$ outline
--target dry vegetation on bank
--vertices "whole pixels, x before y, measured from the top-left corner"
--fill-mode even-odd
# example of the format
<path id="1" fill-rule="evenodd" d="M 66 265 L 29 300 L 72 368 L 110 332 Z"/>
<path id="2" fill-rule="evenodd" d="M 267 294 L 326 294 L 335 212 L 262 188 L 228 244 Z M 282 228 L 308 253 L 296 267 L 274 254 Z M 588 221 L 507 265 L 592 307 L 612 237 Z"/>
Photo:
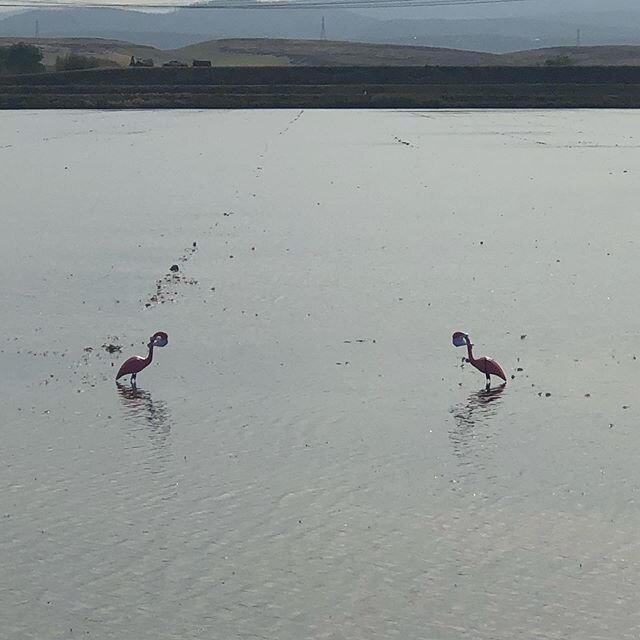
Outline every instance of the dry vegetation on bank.
<path id="1" fill-rule="evenodd" d="M 71 54 L 97 57 L 115 66 L 127 66 L 131 57 L 152 58 L 157 66 L 174 59 L 190 64 L 193 59 L 210 59 L 214 66 L 414 66 L 540 66 L 558 59 L 575 66 L 640 66 L 640 46 L 567 47 L 524 51 L 498 55 L 488 53 L 427 47 L 328 41 L 256 39 L 212 40 L 173 50 L 163 50 L 148 46 L 113 40 L 94 38 L 0 38 L 0 46 L 21 41 L 38 46 L 43 52 L 45 65 L 53 71 L 56 59 Z"/>

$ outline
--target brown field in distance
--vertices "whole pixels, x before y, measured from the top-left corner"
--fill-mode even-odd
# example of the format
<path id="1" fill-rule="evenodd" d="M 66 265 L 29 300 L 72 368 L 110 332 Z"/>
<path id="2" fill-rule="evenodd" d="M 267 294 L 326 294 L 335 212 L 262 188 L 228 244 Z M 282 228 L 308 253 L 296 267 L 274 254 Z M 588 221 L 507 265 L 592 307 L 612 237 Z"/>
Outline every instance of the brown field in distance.
<path id="1" fill-rule="evenodd" d="M 263 39 L 237 39 L 208 41 L 173 50 L 164 50 L 122 41 L 94 38 L 6 38 L 0 38 L 0 46 L 21 42 L 37 45 L 43 50 L 45 66 L 52 68 L 57 57 L 71 53 L 99 58 L 114 66 L 127 66 L 132 55 L 141 58 L 152 58 L 157 66 L 174 59 L 190 64 L 193 59 L 209 59 L 214 66 L 363 66 L 391 65 L 396 66 L 538 66 L 562 59 L 564 63 L 579 66 L 640 66 L 640 46 L 563 47 L 532 50 L 503 54 L 494 54 L 461 50 L 401 45 L 330 41 Z"/>

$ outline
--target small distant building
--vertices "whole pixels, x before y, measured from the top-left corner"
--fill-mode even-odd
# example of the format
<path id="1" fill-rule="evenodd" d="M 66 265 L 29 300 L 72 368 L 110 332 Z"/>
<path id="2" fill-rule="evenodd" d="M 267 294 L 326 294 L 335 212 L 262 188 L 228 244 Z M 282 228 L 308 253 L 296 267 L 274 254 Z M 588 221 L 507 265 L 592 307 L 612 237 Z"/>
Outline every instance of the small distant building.
<path id="1" fill-rule="evenodd" d="M 177 67 L 179 68 L 184 67 L 188 67 L 189 66 L 185 63 L 177 60 L 172 60 L 167 62 L 162 65 L 164 67 Z"/>
<path id="2" fill-rule="evenodd" d="M 198 60 L 194 59 L 192 65 L 192 67 L 211 67 L 212 65 L 211 61 L 209 60 Z"/>
<path id="3" fill-rule="evenodd" d="M 153 59 L 149 58 L 138 58 L 131 56 L 129 67 L 154 67 L 154 63 Z"/>

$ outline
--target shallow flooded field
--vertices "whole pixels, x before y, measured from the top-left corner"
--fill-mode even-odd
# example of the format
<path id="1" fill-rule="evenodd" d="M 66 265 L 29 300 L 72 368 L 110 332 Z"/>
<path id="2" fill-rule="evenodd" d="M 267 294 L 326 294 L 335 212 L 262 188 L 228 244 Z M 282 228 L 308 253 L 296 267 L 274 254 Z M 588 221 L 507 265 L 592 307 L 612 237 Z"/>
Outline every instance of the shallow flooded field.
<path id="1" fill-rule="evenodd" d="M 271 640 L 386 638 L 504 640 L 519 638 L 636 639 L 640 634 L 639 384 L 640 123 L 638 112 L 444 112 L 215 111 L 209 112 L 4 112 L 0 120 L 1 212 L 2 404 L 0 638 L 267 638 Z M 507 386 L 484 393 L 484 376 L 461 362 L 463 351 L 450 344 L 455 329 L 470 332 L 477 354 L 496 357 L 510 377 Z M 138 389 L 115 386 L 115 371 L 159 329 L 169 333 L 169 343 L 138 378 Z"/>

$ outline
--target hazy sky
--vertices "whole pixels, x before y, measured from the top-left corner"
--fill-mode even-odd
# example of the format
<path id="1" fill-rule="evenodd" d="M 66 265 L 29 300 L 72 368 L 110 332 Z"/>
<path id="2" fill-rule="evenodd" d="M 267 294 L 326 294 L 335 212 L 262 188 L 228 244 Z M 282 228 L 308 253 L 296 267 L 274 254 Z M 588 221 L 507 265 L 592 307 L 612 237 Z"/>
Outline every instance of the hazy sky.
<path id="1" fill-rule="evenodd" d="M 486 3 L 481 0 L 468 0 L 469 4 L 447 7 L 439 6 L 404 8 L 392 6 L 394 0 L 389 0 L 389 6 L 384 8 L 361 10 L 369 15 L 385 18 L 395 17 L 404 18 L 483 18 L 554 15 L 560 13 L 590 11 L 604 11 L 638 9 L 640 0 L 517 0 L 498 3 Z M 63 3 L 72 6 L 80 6 L 87 3 L 104 5 L 115 4 L 124 4 L 137 5 L 152 4 L 185 5 L 192 4 L 194 0 L 23 0 L 32 7 L 40 4 Z M 18 3 L 22 0 L 0 0 L 0 8 L 3 3 Z"/>

